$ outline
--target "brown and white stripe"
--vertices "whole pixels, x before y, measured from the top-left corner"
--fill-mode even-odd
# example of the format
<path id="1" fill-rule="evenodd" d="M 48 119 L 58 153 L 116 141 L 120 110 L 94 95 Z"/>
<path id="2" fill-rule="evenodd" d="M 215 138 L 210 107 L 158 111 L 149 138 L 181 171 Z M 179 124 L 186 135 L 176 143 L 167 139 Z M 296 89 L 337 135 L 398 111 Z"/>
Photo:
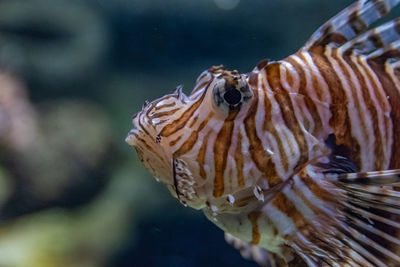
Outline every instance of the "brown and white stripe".
<path id="1" fill-rule="evenodd" d="M 399 4 L 400 0 L 376 0 L 372 1 L 359 1 L 343 11 L 321 27 L 299 52 L 280 61 L 263 61 L 248 75 L 239 75 L 237 71 L 228 72 L 221 66 L 215 66 L 202 73 L 191 95 L 186 97 L 180 90 L 157 100 L 146 106 L 136 117 L 138 128 L 132 132 L 134 144 L 142 154 L 152 155 L 144 159 L 146 165 L 159 177 L 160 173 L 157 167 L 164 168 L 165 173 L 170 173 L 170 160 L 177 158 L 188 159 L 199 198 L 203 199 L 208 205 L 224 200 L 232 201 L 240 193 L 250 188 L 254 194 L 243 195 L 235 207 L 246 207 L 258 201 L 264 201 L 264 191 L 271 199 L 258 210 L 248 214 L 247 218 L 252 226 L 251 244 L 262 244 L 264 240 L 270 240 L 271 231 L 259 232 L 259 225 L 272 224 L 273 233 L 293 242 L 293 247 L 298 247 L 298 253 L 308 263 L 320 263 L 318 259 L 306 256 L 307 252 L 301 245 L 318 242 L 322 248 L 330 237 L 328 231 L 321 237 L 314 236 L 322 220 L 333 217 L 337 208 L 337 197 L 318 166 L 328 165 L 333 156 L 345 159 L 353 165 L 355 170 L 366 172 L 400 168 L 400 20 L 394 20 L 368 32 L 369 26 Z M 363 266 L 367 263 L 378 265 L 400 261 L 389 246 L 366 247 L 363 243 L 371 243 L 369 234 L 362 238 L 353 228 L 365 229 L 365 222 L 358 217 L 351 221 L 341 222 L 333 241 L 355 247 L 352 255 L 345 255 L 329 247 L 319 252 L 322 258 L 331 256 L 340 261 L 347 257 L 352 258 L 354 264 Z M 215 102 L 216 97 L 214 87 L 220 84 L 238 83 L 244 78 L 252 93 L 251 99 L 235 108 L 220 109 Z M 155 168 L 150 158 L 155 158 L 159 164 Z M 272 191 L 281 185 L 280 192 Z M 215 205 L 211 212 L 218 212 Z M 382 238 L 390 239 L 388 233 Z M 378 227 L 375 231 L 385 231 Z"/>

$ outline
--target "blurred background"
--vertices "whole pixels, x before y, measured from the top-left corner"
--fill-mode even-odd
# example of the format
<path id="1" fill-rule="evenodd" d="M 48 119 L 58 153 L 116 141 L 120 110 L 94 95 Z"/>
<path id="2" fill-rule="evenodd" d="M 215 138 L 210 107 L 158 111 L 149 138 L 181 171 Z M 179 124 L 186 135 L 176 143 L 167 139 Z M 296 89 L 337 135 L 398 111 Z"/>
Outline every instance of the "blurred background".
<path id="1" fill-rule="evenodd" d="M 186 94 L 190 92 L 197 76 L 209 66 L 223 64 L 228 68 L 248 72 L 263 58 L 280 59 L 296 51 L 318 26 L 352 2 L 351 0 L 322 1 L 317 0 L 38 0 L 1 0 L 0 5 L 0 267 L 28 266 L 33 267 L 73 266 L 82 267 L 157 266 L 256 266 L 253 262 L 242 259 L 239 253 L 225 243 L 222 232 L 200 213 L 184 207 L 171 197 L 165 188 L 154 180 L 138 161 L 133 149 L 123 141 L 131 127 L 131 116 L 139 110 L 145 100 L 152 100 L 172 91 L 179 84 L 184 84 Z"/>

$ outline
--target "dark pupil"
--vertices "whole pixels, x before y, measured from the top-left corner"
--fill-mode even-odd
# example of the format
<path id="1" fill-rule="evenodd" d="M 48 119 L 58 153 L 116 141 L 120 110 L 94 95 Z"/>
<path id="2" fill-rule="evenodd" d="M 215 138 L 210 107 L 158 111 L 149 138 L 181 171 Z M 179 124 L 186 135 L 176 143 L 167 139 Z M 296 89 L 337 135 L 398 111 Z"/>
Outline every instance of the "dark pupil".
<path id="1" fill-rule="evenodd" d="M 239 103 L 241 100 L 241 94 L 238 90 L 234 89 L 231 89 L 224 94 L 224 98 L 227 103 L 231 105 L 235 105 Z"/>

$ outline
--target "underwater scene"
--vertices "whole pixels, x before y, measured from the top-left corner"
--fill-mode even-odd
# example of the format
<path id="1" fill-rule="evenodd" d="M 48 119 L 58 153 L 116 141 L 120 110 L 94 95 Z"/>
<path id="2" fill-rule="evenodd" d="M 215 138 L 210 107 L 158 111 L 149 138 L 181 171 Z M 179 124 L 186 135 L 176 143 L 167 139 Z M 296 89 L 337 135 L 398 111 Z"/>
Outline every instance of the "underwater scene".
<path id="1" fill-rule="evenodd" d="M 144 103 L 171 93 L 181 84 L 184 93 L 189 95 L 196 83 L 197 78 L 205 69 L 222 64 L 228 69 L 248 74 L 262 59 L 279 60 L 292 54 L 302 47 L 317 28 L 354 1 L 350 0 L 195 0 L 28 0 L 24 1 L 2 0 L 0 4 L 0 267 L 180 267 L 259 266 L 256 262 L 242 257 L 239 251 L 225 241 L 224 232 L 216 226 L 200 211 L 182 205 L 141 163 L 134 148 L 124 141 L 132 127 L 132 117 L 142 109 Z M 400 14 L 397 9 L 388 19 Z"/>

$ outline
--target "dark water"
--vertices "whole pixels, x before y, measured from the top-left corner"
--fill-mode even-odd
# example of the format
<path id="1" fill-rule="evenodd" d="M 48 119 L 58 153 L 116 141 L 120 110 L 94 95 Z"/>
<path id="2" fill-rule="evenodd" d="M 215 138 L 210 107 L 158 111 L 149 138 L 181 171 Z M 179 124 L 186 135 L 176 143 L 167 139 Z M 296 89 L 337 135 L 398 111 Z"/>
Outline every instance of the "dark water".
<path id="1" fill-rule="evenodd" d="M 227 246 L 223 239 L 223 232 L 217 229 L 203 216 L 199 216 L 179 211 L 172 211 L 172 213 L 163 214 L 162 220 L 159 214 L 155 214 L 144 220 L 134 229 L 138 234 L 134 241 L 127 243 L 124 249 L 120 250 L 108 266 L 155 266 L 178 267 L 225 266 L 258 266 L 257 264 L 250 261 L 243 260 L 240 255 L 233 247 Z"/>
<path id="2" fill-rule="evenodd" d="M 124 143 L 124 139 L 131 126 L 131 116 L 138 111 L 145 100 L 151 100 L 170 92 L 179 84 L 183 84 L 186 92 L 190 92 L 197 76 L 209 66 L 223 64 L 228 68 L 248 73 L 262 58 L 281 59 L 299 49 L 317 27 L 353 1 L 346 0 L 329 1 L 311 0 L 204 0 L 200 1 L 176 0 L 36 0 L 24 1 L 2 0 L 0 4 L 0 65 L 6 78 L 12 73 L 12 82 L 0 80 L 0 188 L 0 214 L 5 232 L 0 230 L 0 250 L 4 247 L 20 252 L 16 258 L 8 253 L 0 253 L 0 266 L 66 266 L 172 266 L 257 266 L 252 262 L 243 260 L 235 250 L 225 243 L 222 232 L 198 212 L 183 207 L 168 194 L 161 184 L 156 183 L 139 163 L 133 150 Z M 12 99 L 1 95 L 7 86 L 16 92 Z M 24 122 L 15 126 L 11 121 Z"/>

